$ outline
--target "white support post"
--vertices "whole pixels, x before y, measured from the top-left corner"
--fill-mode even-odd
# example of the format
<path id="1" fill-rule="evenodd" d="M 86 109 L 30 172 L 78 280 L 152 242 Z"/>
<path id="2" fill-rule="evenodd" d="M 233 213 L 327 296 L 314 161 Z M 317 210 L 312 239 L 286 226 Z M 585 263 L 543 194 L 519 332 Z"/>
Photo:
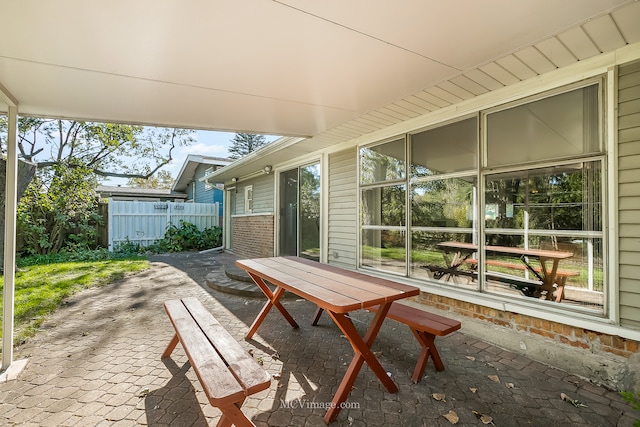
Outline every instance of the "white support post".
<path id="1" fill-rule="evenodd" d="M 17 190 L 17 172 L 18 168 L 17 147 L 17 106 L 8 106 L 8 128 L 5 195 L 5 220 L 4 243 L 4 270 L 3 313 L 2 360 L 2 371 L 7 370 L 13 361 L 14 313 L 15 291 L 16 234 Z"/>
<path id="2" fill-rule="evenodd" d="M 115 247 L 113 237 L 114 233 L 113 232 L 113 223 L 114 225 L 113 219 L 114 209 L 113 198 L 109 196 L 108 201 L 107 221 L 108 241 L 108 251 L 114 251 Z"/>

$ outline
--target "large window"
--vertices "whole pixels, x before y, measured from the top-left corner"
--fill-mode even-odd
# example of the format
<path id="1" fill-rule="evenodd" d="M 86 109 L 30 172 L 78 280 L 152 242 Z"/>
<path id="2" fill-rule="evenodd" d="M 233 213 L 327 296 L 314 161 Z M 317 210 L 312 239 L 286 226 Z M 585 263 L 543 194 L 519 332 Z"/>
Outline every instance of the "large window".
<path id="1" fill-rule="evenodd" d="M 477 240 L 477 223 L 474 209 L 477 201 L 478 127 L 477 116 L 468 119 L 411 135 L 411 258 L 409 274 L 413 277 L 426 279 L 432 277 L 427 265 L 440 265 L 445 268 L 443 256 L 438 250 L 438 243 L 450 240 L 472 242 Z M 467 284 L 467 280 L 451 280 L 456 283 Z"/>
<path id="2" fill-rule="evenodd" d="M 360 149 L 360 224 L 361 228 L 360 265 L 405 275 L 406 270 L 406 171 L 405 138 L 365 148 Z"/>
<path id="3" fill-rule="evenodd" d="M 486 167 L 494 167 L 522 163 L 564 158 L 600 152 L 602 147 L 599 122 L 600 111 L 598 91 L 600 87 L 596 84 L 497 111 L 486 114 L 487 140 L 487 154 Z"/>
<path id="4" fill-rule="evenodd" d="M 606 290 L 604 218 L 604 174 L 605 156 L 602 135 L 601 82 L 592 82 L 478 113 L 474 116 L 430 128 L 391 141 L 360 149 L 360 265 L 443 285 L 536 303 L 604 312 Z"/>
<path id="5" fill-rule="evenodd" d="M 559 253 L 571 253 L 570 257 L 561 260 L 558 264 L 556 274 L 568 281 L 563 297 L 564 302 L 596 308 L 603 306 L 603 257 L 602 194 L 602 160 L 593 160 L 522 171 L 491 174 L 485 175 L 485 239 L 487 246 L 510 247 L 547 250 Z M 493 276 L 493 272 L 520 276 L 527 279 L 533 278 L 534 271 L 541 267 L 539 258 L 529 260 L 534 270 L 523 270 L 519 273 L 507 270 L 501 265 L 503 254 L 485 253 L 485 275 Z M 486 291 L 504 294 L 518 294 L 519 289 L 508 282 L 485 280 Z"/>

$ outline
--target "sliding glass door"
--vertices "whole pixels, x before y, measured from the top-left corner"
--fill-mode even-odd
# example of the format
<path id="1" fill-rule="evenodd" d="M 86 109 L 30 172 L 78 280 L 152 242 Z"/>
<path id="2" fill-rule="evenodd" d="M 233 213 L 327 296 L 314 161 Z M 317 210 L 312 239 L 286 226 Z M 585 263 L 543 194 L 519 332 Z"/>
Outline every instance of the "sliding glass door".
<path id="1" fill-rule="evenodd" d="M 280 213 L 279 232 L 279 254 L 298 256 L 319 261 L 320 253 L 320 165 L 317 163 L 283 172 L 280 176 L 280 202 L 279 209 Z"/>

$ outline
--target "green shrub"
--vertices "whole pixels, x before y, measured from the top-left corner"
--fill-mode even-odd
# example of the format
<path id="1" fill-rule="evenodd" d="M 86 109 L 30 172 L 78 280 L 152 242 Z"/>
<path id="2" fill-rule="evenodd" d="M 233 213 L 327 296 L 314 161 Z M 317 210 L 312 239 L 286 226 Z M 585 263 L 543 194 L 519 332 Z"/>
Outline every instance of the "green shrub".
<path id="1" fill-rule="evenodd" d="M 179 252 L 193 250 L 203 250 L 221 246 L 222 242 L 222 231 L 220 227 L 216 226 L 200 231 L 194 224 L 181 220 L 179 228 L 172 224 L 168 228 L 163 238 L 147 248 L 151 252 L 156 253 Z"/>
<path id="2" fill-rule="evenodd" d="M 131 242 L 128 238 L 125 241 L 115 246 L 110 256 L 117 259 L 140 255 L 148 251 L 148 249 L 138 243 Z"/>

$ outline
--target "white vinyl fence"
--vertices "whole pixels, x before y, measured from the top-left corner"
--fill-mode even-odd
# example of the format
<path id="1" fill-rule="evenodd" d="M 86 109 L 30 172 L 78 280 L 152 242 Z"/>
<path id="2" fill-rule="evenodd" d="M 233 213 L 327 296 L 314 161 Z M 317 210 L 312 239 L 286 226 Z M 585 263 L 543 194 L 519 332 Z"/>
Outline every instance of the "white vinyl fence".
<path id="1" fill-rule="evenodd" d="M 163 238 L 169 226 L 174 225 L 180 228 L 180 220 L 194 224 L 200 230 L 219 225 L 219 203 L 185 203 L 163 202 L 115 201 L 109 198 L 108 207 L 108 236 L 109 250 L 112 250 L 120 244 L 128 241 L 146 247 Z"/>

